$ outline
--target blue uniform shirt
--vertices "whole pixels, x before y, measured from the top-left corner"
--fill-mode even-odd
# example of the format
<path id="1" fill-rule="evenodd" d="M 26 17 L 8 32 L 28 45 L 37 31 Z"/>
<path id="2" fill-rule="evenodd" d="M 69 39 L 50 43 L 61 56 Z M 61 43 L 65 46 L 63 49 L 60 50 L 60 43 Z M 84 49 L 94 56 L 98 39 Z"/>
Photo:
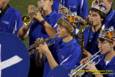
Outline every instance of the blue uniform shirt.
<path id="1" fill-rule="evenodd" d="M 108 28 L 111 26 L 113 26 L 115 30 L 115 10 L 111 10 L 106 17 L 104 21 L 104 23 L 107 29 Z"/>
<path id="2" fill-rule="evenodd" d="M 33 19 L 32 23 L 30 25 L 29 37 L 29 41 L 30 45 L 34 43 L 34 41 L 38 38 L 42 38 L 40 37 L 44 38 L 48 38 L 49 37 L 45 30 L 43 25 L 39 23 L 36 19 Z M 31 61 L 30 72 L 30 76 L 33 75 L 31 76 L 36 76 L 37 73 L 37 77 L 38 76 L 42 76 L 40 75 L 42 74 L 38 74 L 39 70 L 41 72 L 39 73 L 44 73 L 42 72 L 43 68 L 41 67 L 37 67 L 36 64 L 36 57 L 39 57 L 38 54 L 34 53 L 30 56 Z M 58 20 L 61 16 L 61 15 L 54 11 L 51 12 L 51 13 L 44 18 L 54 29 L 55 27 L 55 25 Z M 42 62 L 41 64 L 43 64 Z M 35 71 L 37 72 L 34 72 Z"/>
<path id="3" fill-rule="evenodd" d="M 99 49 L 98 48 L 98 41 L 97 41 L 99 33 L 100 33 L 100 31 L 94 32 L 92 31 L 91 27 L 87 27 L 84 32 L 84 46 L 86 50 L 87 50 L 92 54 L 96 53 Z"/>
<path id="4" fill-rule="evenodd" d="M 59 69 L 60 67 L 61 66 L 67 70 L 69 70 L 69 71 L 75 67 L 76 65 L 76 67 L 80 64 L 81 56 L 81 49 L 79 45 L 75 39 L 71 40 L 70 42 L 66 43 L 62 42 L 62 39 L 60 42 L 59 40 L 55 42 L 57 43 L 54 45 L 56 47 L 56 51 L 55 52 L 56 56 L 55 57 L 53 53 L 53 57 L 54 56 L 56 60 L 59 65 Z M 48 62 L 46 62 L 44 70 L 44 77 L 48 77 L 47 76 L 49 72 L 50 71 L 54 71 L 50 69 Z M 57 73 L 62 71 L 56 71 Z M 65 73 L 67 72 L 62 72 Z"/>
<path id="5" fill-rule="evenodd" d="M 7 7 L 4 11 L 0 16 L 0 31 L 2 32 L 6 32 L 16 34 L 22 25 L 23 25 L 22 18 L 19 12 L 12 7 L 11 6 L 7 6 Z"/>
<path id="6" fill-rule="evenodd" d="M 48 36 L 43 26 L 44 25 L 41 25 L 37 20 L 33 20 L 35 21 L 31 24 L 29 36 L 30 45 L 34 43 L 34 41 L 38 38 L 42 38 L 40 37 L 44 38 L 47 38 Z M 53 12 L 46 16 L 45 19 L 54 29 L 55 27 L 55 25 L 58 20 L 61 16 L 61 15 L 54 11 Z"/>
<path id="7" fill-rule="evenodd" d="M 60 0 L 54 0 L 53 5 L 52 4 L 53 11 L 59 12 L 58 11 L 59 5 L 58 1 Z"/>
<path id="8" fill-rule="evenodd" d="M 105 59 L 103 55 L 101 58 L 100 56 L 100 61 L 97 66 L 99 70 L 105 70 L 109 71 L 109 73 L 104 75 L 104 77 L 115 77 L 115 57 L 112 58 L 111 61 L 110 60 L 108 64 L 106 64 L 104 59 Z M 103 72 L 106 73 L 108 72 Z"/>
<path id="9" fill-rule="evenodd" d="M 71 10 L 71 12 L 75 13 L 80 16 L 84 18 L 86 18 L 88 15 L 88 1 L 86 0 L 62 0 L 61 4 L 65 6 L 66 7 Z M 53 9 L 57 10 L 58 7 L 59 9 L 59 0 L 55 0 L 53 5 Z"/>

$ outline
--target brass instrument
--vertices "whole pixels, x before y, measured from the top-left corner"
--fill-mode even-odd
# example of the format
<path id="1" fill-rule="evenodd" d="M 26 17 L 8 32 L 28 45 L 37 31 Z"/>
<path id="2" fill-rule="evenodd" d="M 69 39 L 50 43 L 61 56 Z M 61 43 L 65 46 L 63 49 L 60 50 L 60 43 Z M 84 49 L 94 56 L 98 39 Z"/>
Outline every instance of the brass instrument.
<path id="1" fill-rule="evenodd" d="M 69 77 L 80 77 L 86 72 L 84 71 L 80 71 L 84 69 L 83 68 L 87 66 L 88 64 L 93 63 L 96 65 L 97 64 L 100 62 L 100 59 L 98 59 L 100 57 L 100 51 L 99 51 L 93 55 L 92 56 L 88 58 L 88 62 L 85 64 L 81 64 L 77 67 L 76 68 L 71 70 L 69 74 Z M 95 62 L 96 58 L 97 59 L 99 60 L 96 62 Z"/>
<path id="2" fill-rule="evenodd" d="M 52 37 L 46 38 L 47 39 L 39 38 L 36 40 L 34 44 L 33 44 L 28 48 L 28 51 L 30 52 L 30 54 L 34 53 L 33 48 L 35 50 L 36 47 L 38 47 L 40 44 L 43 44 L 45 41 L 49 47 L 50 46 L 53 45 L 55 43 L 55 38 L 57 38 L 57 35 L 53 36 Z M 49 41 L 52 41 L 52 42 L 49 42 Z M 52 40 L 53 40 L 53 41 Z"/>
<path id="3" fill-rule="evenodd" d="M 29 24 L 30 24 L 31 20 L 32 19 L 28 16 L 23 16 L 22 20 L 23 20 L 25 26 Z"/>
<path id="4" fill-rule="evenodd" d="M 43 11 L 41 7 L 37 7 L 33 5 L 29 5 L 28 8 L 28 16 L 23 16 L 22 20 L 23 20 L 25 26 L 27 26 L 31 23 L 32 23 L 34 18 L 32 17 L 35 15 L 40 12 L 42 15 L 43 13 Z"/>
<path id="5" fill-rule="evenodd" d="M 79 23 L 84 23 L 85 24 L 86 23 L 84 19 L 82 17 L 78 16 L 76 15 L 78 14 L 75 14 L 69 9 L 63 5 L 61 4 L 62 2 L 59 4 L 59 13 L 63 14 L 72 25 L 76 25 L 74 24 L 81 22 Z"/>
<path id="6" fill-rule="evenodd" d="M 22 19 L 23 21 L 25 26 L 27 26 L 32 22 L 33 18 L 33 17 L 37 12 L 38 11 L 36 6 L 32 5 L 29 5 L 28 8 L 28 15 L 27 16 L 23 16 Z"/>
<path id="7" fill-rule="evenodd" d="M 85 73 L 85 71 L 83 71 L 83 68 L 86 67 L 88 64 L 92 63 L 95 64 L 95 65 L 98 64 L 100 62 L 100 59 L 98 59 L 101 56 L 101 51 L 96 52 L 94 55 L 92 55 L 92 56 L 88 57 L 88 60 L 86 64 L 80 64 L 78 67 L 75 68 L 76 68 L 71 70 L 69 75 L 70 77 L 82 77 L 82 76 Z M 99 35 L 101 35 L 103 31 L 104 32 L 105 31 L 105 25 L 102 25 L 101 31 L 101 30 Z M 109 34 L 111 38 L 111 34 Z M 98 59 L 98 61 L 94 61 Z M 81 71 L 82 70 L 82 71 Z"/>

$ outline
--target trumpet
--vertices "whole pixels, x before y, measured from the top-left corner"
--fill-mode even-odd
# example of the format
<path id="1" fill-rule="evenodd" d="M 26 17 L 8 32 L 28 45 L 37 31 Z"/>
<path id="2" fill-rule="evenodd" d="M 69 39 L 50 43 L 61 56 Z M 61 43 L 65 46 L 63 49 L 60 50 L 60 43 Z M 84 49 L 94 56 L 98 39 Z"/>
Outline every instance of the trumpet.
<path id="1" fill-rule="evenodd" d="M 45 41 L 49 47 L 50 46 L 54 44 L 55 42 L 55 38 L 56 40 L 57 36 L 58 35 L 54 36 L 44 39 L 42 38 L 38 38 L 35 42 L 35 43 L 31 45 L 28 49 L 28 50 L 30 53 L 30 54 L 34 53 L 33 49 L 34 49 L 39 46 L 39 45 L 44 43 Z"/>
<path id="2" fill-rule="evenodd" d="M 88 64 L 92 63 L 96 64 L 95 65 L 99 63 L 100 61 L 99 56 L 100 58 L 100 51 L 97 52 L 89 58 L 88 62 L 85 64 L 81 64 L 77 67 L 76 68 L 71 70 L 69 74 L 69 77 L 82 77 L 82 75 L 86 72 L 84 71 L 81 72 L 81 70 L 84 70 L 82 69 L 88 65 Z M 97 60 L 98 59 L 97 63 L 95 60 Z"/>
<path id="3" fill-rule="evenodd" d="M 31 19 L 30 16 L 23 16 L 22 19 L 24 23 L 25 26 L 31 23 Z"/>
<path id="4" fill-rule="evenodd" d="M 23 23 L 24 21 L 24 25 L 27 26 L 31 23 L 32 23 L 33 19 L 33 17 L 37 12 L 38 11 L 37 7 L 33 5 L 29 5 L 28 8 L 28 15 L 22 17 Z"/>
<path id="5" fill-rule="evenodd" d="M 40 14 L 43 15 L 43 11 L 41 7 L 37 7 L 33 5 L 29 5 L 28 8 L 28 15 L 27 16 L 23 16 L 22 19 L 24 23 L 24 25 L 30 27 L 30 23 L 31 24 L 35 22 L 34 20 L 35 20 L 34 16 L 38 13 L 42 13 Z"/>

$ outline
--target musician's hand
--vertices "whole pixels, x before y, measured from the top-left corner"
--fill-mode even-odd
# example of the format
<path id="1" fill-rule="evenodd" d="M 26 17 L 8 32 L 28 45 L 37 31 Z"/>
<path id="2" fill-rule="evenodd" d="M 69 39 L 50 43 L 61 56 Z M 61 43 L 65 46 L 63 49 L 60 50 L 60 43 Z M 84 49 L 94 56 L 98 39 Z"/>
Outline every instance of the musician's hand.
<path id="1" fill-rule="evenodd" d="M 96 70 L 95 64 L 94 63 L 90 63 L 83 69 L 88 70 Z M 83 65 L 89 62 L 90 58 L 89 60 L 89 57 L 87 57 L 83 59 L 80 61 L 80 64 L 84 64 Z"/>
<path id="2" fill-rule="evenodd" d="M 40 44 L 36 49 L 41 53 L 45 55 L 47 55 L 49 52 L 50 51 L 46 43 L 42 44 Z"/>
<path id="3" fill-rule="evenodd" d="M 87 57 L 85 58 L 83 58 L 80 62 L 80 64 L 86 64 L 88 62 L 89 58 Z"/>
<path id="4" fill-rule="evenodd" d="M 35 18 L 40 22 L 44 20 L 44 19 L 41 13 L 39 12 L 37 12 L 35 16 L 34 14 L 34 18 Z"/>
<path id="5" fill-rule="evenodd" d="M 89 63 L 86 67 L 83 68 L 86 70 L 96 70 L 95 64 L 91 63 L 93 64 Z M 87 63 L 88 63 L 89 59 L 89 57 L 87 57 L 83 59 L 80 61 L 80 64 L 84 64 L 83 65 Z"/>
<path id="6" fill-rule="evenodd" d="M 95 71 L 95 67 L 96 68 L 94 64 L 89 63 L 86 67 L 85 67 L 82 69 L 89 70 L 93 70 L 94 69 Z M 90 58 L 88 57 L 84 58 L 80 61 L 80 65 L 81 63 L 82 65 L 87 64 L 90 60 Z"/>
<path id="7" fill-rule="evenodd" d="M 83 55 L 87 57 L 91 57 L 92 56 L 90 52 L 85 49 L 83 49 Z"/>
<path id="8" fill-rule="evenodd" d="M 96 64 L 91 63 L 93 64 L 89 63 L 85 68 L 86 70 L 90 70 L 92 72 L 96 71 L 97 69 L 95 65 Z"/>
<path id="9" fill-rule="evenodd" d="M 29 6 L 28 4 L 28 10 L 27 8 L 28 12 L 28 14 L 32 19 L 35 14 L 35 11 L 36 7 L 34 5 L 30 4 Z"/>

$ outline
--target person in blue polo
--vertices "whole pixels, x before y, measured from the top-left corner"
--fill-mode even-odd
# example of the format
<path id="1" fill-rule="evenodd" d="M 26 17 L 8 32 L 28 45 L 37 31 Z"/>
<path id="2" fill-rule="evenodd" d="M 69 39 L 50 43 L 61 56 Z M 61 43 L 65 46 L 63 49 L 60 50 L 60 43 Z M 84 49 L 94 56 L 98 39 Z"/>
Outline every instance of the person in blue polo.
<path id="1" fill-rule="evenodd" d="M 46 43 L 41 44 L 35 49 L 39 50 L 37 51 L 45 55 L 47 59 L 47 62 L 50 68 L 46 67 L 44 67 L 45 72 L 44 73 L 44 77 L 69 77 L 68 75 L 69 73 L 74 67 L 79 65 L 80 64 L 81 56 L 82 56 L 81 54 L 81 50 L 80 46 L 76 40 L 77 39 L 73 38 L 72 33 L 74 29 L 67 20 L 66 21 L 63 17 L 59 19 L 57 23 L 58 25 L 57 31 L 58 37 L 54 40 L 56 40 L 56 43 L 54 45 L 55 49 L 56 57 L 55 59 L 54 54 L 52 54 L 50 49 L 48 47 Z M 53 73 L 51 74 L 53 75 L 48 75 L 51 73 L 49 71 L 55 72 Z M 61 70 L 62 69 L 64 70 Z"/>
<path id="2" fill-rule="evenodd" d="M 56 34 L 56 30 L 57 26 L 56 24 L 58 20 L 61 16 L 61 14 L 58 14 L 56 11 L 52 10 L 53 0 L 38 0 L 38 6 L 39 4 L 38 8 L 39 8 L 39 5 L 42 9 L 42 14 L 41 11 L 39 11 L 31 17 L 33 17 L 32 24 L 31 22 L 29 27 L 28 25 L 29 29 L 29 43 L 30 47 L 38 38 L 47 38 L 51 36 L 54 36 Z M 41 59 L 39 59 L 40 60 L 40 64 L 38 61 L 39 56 L 39 53 L 38 55 L 35 51 L 35 53 L 31 54 L 31 65 L 30 70 L 29 77 L 42 77 L 43 71 L 42 73 L 43 69 L 43 65 L 45 64 L 41 61 Z M 39 1 L 40 2 L 40 6 L 39 3 Z M 33 10 L 32 8 L 31 10 Z M 28 29 L 27 27 L 26 29 Z M 36 64 L 37 62 L 37 66 Z M 30 13 L 31 15 L 31 12 Z"/>
<path id="3" fill-rule="evenodd" d="M 106 14 L 107 14 L 103 22 L 103 26 L 104 24 L 106 28 L 108 28 L 112 26 L 115 30 L 115 11 L 112 7 L 113 3 L 113 0 L 101 0 L 103 1 L 99 2 L 99 4 L 105 7 L 106 9 Z M 98 3 L 98 1 L 99 0 L 95 0 L 91 3 L 94 4 Z"/>
<path id="4" fill-rule="evenodd" d="M 54 4 L 53 5 L 53 9 L 58 10 L 59 9 L 59 5 L 61 4 L 68 8 L 71 12 L 75 15 L 81 16 L 83 18 L 87 18 L 88 14 L 88 1 L 86 0 L 55 0 Z M 58 3 L 58 4 L 57 5 L 57 3 Z M 58 9 L 57 8 L 58 6 Z"/>
<path id="5" fill-rule="evenodd" d="M 84 33 L 84 46 L 86 50 L 87 50 L 92 54 L 96 53 L 99 49 L 98 48 L 98 44 L 97 40 L 99 35 L 101 31 L 102 29 L 103 31 L 104 26 L 103 25 L 103 21 L 106 14 L 105 15 L 105 10 L 103 9 L 99 9 L 101 8 L 105 8 L 103 6 L 99 6 L 95 5 L 97 6 L 92 6 L 89 12 L 89 18 L 88 16 L 89 22 L 90 23 L 88 27 L 85 28 Z"/>
<path id="6" fill-rule="evenodd" d="M 41 6 L 39 6 L 43 9 L 41 14 L 39 11 L 37 14 L 33 16 L 35 20 L 35 24 L 34 22 L 30 28 L 30 34 L 29 32 L 30 40 L 30 44 L 34 42 L 36 39 L 36 38 L 40 38 L 40 37 L 44 38 L 48 38 L 47 37 L 55 35 L 56 31 L 55 31 L 57 26 L 56 23 L 57 21 L 61 16 L 62 15 L 52 10 L 53 0 L 47 0 L 49 1 L 41 0 L 37 3 L 39 3 L 40 1 Z M 49 5 L 51 6 L 48 6 Z"/>
<path id="7" fill-rule="evenodd" d="M 9 1 L 11 0 L 0 0 L 0 32 L 6 32 L 14 34 L 18 34 L 17 33 L 22 25 L 23 25 L 22 18 L 19 12 L 9 5 Z"/>
<path id="8" fill-rule="evenodd" d="M 113 44 L 114 40 L 113 40 L 115 37 L 115 30 L 111 31 L 107 30 L 109 31 L 106 31 L 100 34 L 98 40 L 98 44 L 99 42 L 98 46 L 101 54 L 99 58 L 100 60 L 100 62 L 96 65 L 100 66 L 100 68 L 93 64 L 90 64 L 85 67 L 86 70 L 95 70 L 97 72 L 94 72 L 92 71 L 92 75 L 93 73 L 95 77 L 115 77 L 115 66 L 114 68 L 115 64 L 115 55 L 114 42 Z M 85 62 L 86 64 L 87 62 L 88 61 L 84 59 L 84 62 L 83 59 L 81 63 Z M 100 70 L 104 70 L 105 71 L 100 71 Z M 109 35 L 110 34 L 112 35 Z"/>

